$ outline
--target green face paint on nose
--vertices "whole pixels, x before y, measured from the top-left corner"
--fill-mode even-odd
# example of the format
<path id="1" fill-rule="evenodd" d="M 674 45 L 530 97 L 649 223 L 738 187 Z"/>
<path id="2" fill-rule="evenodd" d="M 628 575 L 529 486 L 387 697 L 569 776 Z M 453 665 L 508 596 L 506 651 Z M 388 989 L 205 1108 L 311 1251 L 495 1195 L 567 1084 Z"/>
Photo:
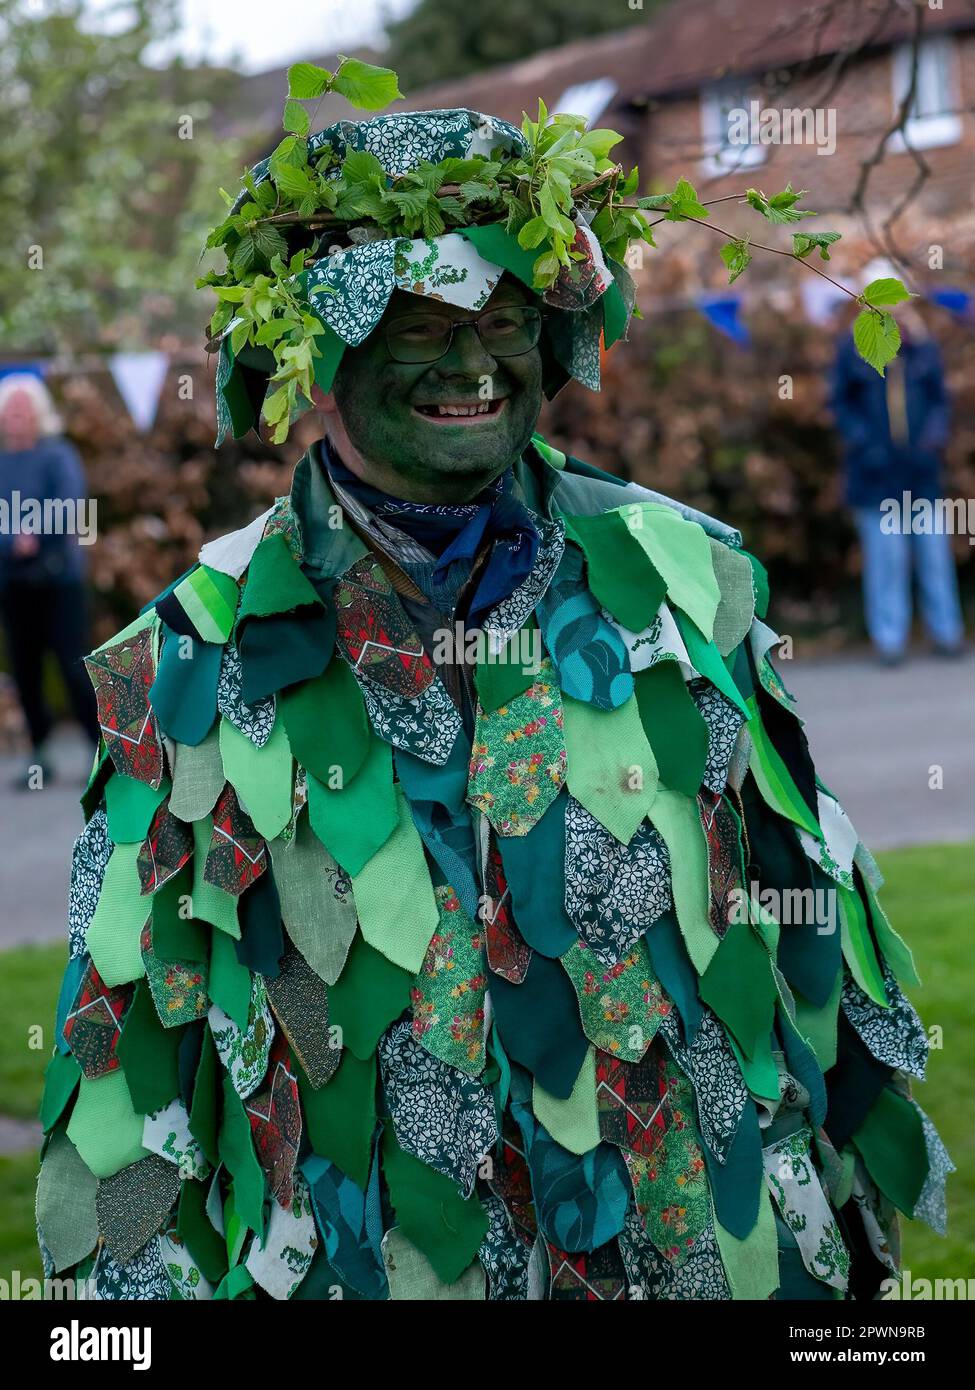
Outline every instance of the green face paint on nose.
<path id="1" fill-rule="evenodd" d="M 456 329 L 447 352 L 432 364 L 395 362 L 388 349 L 385 329 L 391 322 L 418 311 L 436 313 L 457 322 L 474 317 L 469 310 L 398 291 L 393 295 L 381 322 L 361 346 L 345 352 L 333 390 L 348 436 L 363 459 L 402 481 L 402 496 L 459 500 L 473 495 L 520 458 L 536 426 L 542 398 L 542 356 L 539 346 L 517 356 L 492 356 L 469 323 Z M 530 302 L 527 292 L 515 283 L 504 279 L 484 306 L 484 311 Z"/>

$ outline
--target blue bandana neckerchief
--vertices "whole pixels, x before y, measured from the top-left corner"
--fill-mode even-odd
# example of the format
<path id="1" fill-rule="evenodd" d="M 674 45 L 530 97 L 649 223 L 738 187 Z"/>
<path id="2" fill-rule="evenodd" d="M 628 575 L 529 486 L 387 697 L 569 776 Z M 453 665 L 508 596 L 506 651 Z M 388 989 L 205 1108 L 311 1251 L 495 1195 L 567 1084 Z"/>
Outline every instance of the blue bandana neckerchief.
<path id="1" fill-rule="evenodd" d="M 421 503 L 398 498 L 370 485 L 348 470 L 327 442 L 321 454 L 329 472 L 344 489 L 377 517 L 401 530 L 438 557 L 425 565 L 407 564 L 403 566 L 433 602 L 442 602 L 459 592 L 485 536 L 493 539 L 493 546 L 468 610 L 468 622 L 473 626 L 517 588 L 533 569 L 541 539 L 529 510 L 513 495 L 513 474 L 510 468 L 467 504 Z"/>

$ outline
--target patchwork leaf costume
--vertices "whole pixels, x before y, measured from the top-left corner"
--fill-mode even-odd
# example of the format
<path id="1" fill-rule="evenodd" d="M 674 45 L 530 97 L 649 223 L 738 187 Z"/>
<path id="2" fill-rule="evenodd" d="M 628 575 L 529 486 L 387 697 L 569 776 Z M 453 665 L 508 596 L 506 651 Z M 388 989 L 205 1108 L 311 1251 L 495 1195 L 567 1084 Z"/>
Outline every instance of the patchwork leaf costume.
<path id="1" fill-rule="evenodd" d="M 298 464 L 291 493 L 242 530 L 203 546 L 198 563 L 86 662 L 97 696 L 103 743 L 83 802 L 87 821 L 74 849 L 67 963 L 43 1105 L 45 1144 L 37 1194 L 38 1233 L 47 1273 L 83 1277 L 99 1299 L 870 1299 L 898 1263 L 897 1212 L 944 1229 L 944 1180 L 952 1164 L 910 1089 L 924 1074 L 928 1040 L 901 987 L 917 982 L 910 953 L 878 903 L 879 872 L 838 802 L 815 772 L 796 707 L 772 664 L 766 572 L 729 527 L 561 453 L 537 434 L 512 471 L 512 492 L 538 529 L 538 551 L 526 576 L 479 622 L 476 665 L 433 653 L 403 598 L 409 586 L 334 485 L 317 446 Z M 458 113 L 436 113 L 451 139 Z"/>

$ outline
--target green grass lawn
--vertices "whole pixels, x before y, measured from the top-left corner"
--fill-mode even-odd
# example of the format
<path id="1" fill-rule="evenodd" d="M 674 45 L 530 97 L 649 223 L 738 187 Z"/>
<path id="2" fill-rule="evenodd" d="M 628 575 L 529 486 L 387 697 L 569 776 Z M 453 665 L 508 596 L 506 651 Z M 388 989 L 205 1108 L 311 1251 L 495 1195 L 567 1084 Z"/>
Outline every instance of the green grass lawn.
<path id="1" fill-rule="evenodd" d="M 949 1234 L 944 1240 L 919 1223 L 903 1223 L 903 1265 L 917 1278 L 975 1278 L 975 1083 L 970 1019 L 975 985 L 972 932 L 975 921 L 975 889 L 972 868 L 975 845 L 921 847 L 878 855 L 887 882 L 882 897 L 888 915 L 913 950 L 923 985 L 909 991 L 929 1030 L 936 1030 L 927 1083 L 916 1085 L 915 1096 L 937 1125 L 959 1171 L 949 1179 Z M 27 1119 L 36 1115 L 42 1075 L 50 1049 L 55 1004 L 66 952 L 59 946 L 22 948 L 0 954 L 0 1113 Z M 0 1273 L 18 1267 L 24 1276 L 41 1274 L 34 1238 L 33 1187 L 38 1162 L 33 1154 L 0 1158 Z M 31 1029 L 43 1028 L 42 1047 L 31 1047 Z"/>

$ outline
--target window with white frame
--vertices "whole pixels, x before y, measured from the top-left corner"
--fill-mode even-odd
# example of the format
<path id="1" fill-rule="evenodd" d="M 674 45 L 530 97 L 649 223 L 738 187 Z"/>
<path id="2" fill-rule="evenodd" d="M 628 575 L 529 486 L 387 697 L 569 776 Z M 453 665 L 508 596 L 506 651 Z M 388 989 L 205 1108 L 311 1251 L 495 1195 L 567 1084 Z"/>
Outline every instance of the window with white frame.
<path id="1" fill-rule="evenodd" d="M 703 89 L 701 95 L 701 112 L 703 155 L 700 168 L 708 176 L 713 177 L 763 163 L 766 155 L 763 145 L 758 142 L 757 122 L 753 120 L 753 102 L 757 106 L 756 93 L 747 80 L 726 80 Z"/>
<path id="2" fill-rule="evenodd" d="M 955 44 L 952 37 L 940 35 L 921 39 L 917 52 L 917 73 L 914 96 L 903 133 L 897 132 L 890 142 L 890 148 L 903 150 L 907 144 L 918 150 L 956 143 L 961 137 L 962 126 L 958 103 L 958 91 Z M 893 100 L 895 115 L 899 111 L 910 89 L 913 58 L 913 45 L 905 44 L 893 49 L 892 66 Z"/>

